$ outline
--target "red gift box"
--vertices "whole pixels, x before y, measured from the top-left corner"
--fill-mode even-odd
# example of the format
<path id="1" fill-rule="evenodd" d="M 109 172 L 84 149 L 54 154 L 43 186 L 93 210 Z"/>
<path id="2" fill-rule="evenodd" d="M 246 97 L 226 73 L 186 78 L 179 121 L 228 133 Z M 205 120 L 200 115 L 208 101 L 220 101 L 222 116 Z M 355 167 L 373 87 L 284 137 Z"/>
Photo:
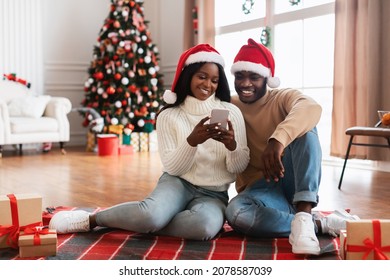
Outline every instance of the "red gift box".
<path id="1" fill-rule="evenodd" d="M 127 145 L 120 145 L 119 148 L 119 155 L 128 155 L 133 154 L 133 146 Z"/>
<path id="2" fill-rule="evenodd" d="M 97 134 L 98 150 L 98 155 L 101 156 L 117 156 L 118 154 L 119 141 L 117 135 L 113 134 L 99 134 L 98 136 Z"/>

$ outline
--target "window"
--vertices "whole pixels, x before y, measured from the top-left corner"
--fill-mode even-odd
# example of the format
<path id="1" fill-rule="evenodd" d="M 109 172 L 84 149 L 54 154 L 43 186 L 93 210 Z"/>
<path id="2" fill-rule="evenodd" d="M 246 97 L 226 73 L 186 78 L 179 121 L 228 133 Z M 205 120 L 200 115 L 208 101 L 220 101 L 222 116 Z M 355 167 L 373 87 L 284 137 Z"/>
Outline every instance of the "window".
<path id="1" fill-rule="evenodd" d="M 225 58 L 227 75 L 232 90 L 234 91 L 233 80 L 233 75 L 229 75 L 231 66 L 235 55 L 241 46 L 246 43 L 248 38 L 252 38 L 259 42 L 262 30 L 266 26 L 271 28 L 271 38 L 269 47 L 274 54 L 275 62 L 275 75 L 281 79 L 281 87 L 290 87 L 298 89 L 315 99 L 323 107 L 323 113 L 318 128 L 324 158 L 329 157 L 330 146 L 332 104 L 334 44 L 334 0 L 299 1 L 298 5 L 291 5 L 289 0 L 277 0 L 231 1 L 235 4 L 226 5 L 226 0 L 215 0 L 215 21 L 216 29 L 215 46 Z M 242 4 L 254 3 L 250 14 L 244 14 Z M 227 18 L 226 15 L 225 8 L 231 9 Z"/>

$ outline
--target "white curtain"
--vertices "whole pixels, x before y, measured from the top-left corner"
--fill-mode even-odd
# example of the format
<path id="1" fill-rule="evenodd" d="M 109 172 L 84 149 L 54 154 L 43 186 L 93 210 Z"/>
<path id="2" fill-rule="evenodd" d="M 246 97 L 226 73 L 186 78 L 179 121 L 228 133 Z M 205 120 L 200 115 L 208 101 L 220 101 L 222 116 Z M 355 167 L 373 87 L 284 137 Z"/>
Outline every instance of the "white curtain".
<path id="1" fill-rule="evenodd" d="M 40 94 L 43 92 L 43 30 L 43 26 L 44 0 L 0 0 L 0 79 L 2 79 L 4 74 L 15 73 L 18 77 L 31 83 L 31 89 Z"/>

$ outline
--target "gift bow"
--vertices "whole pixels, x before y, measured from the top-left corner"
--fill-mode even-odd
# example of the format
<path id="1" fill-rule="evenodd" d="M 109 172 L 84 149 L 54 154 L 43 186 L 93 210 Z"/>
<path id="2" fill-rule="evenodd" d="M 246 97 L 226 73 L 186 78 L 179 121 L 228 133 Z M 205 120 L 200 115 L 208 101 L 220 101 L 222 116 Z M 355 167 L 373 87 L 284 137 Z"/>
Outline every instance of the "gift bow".
<path id="1" fill-rule="evenodd" d="M 20 228 L 19 227 L 15 225 L 10 225 L 12 226 L 0 226 L 0 237 L 6 235 L 8 235 L 7 242 L 8 245 L 13 248 L 17 248 L 18 244 L 18 238 L 20 230 Z"/>
<path id="2" fill-rule="evenodd" d="M 41 244 L 41 240 L 40 235 L 44 235 L 49 234 L 51 233 L 47 227 L 42 227 L 38 226 L 36 227 L 27 227 L 25 228 L 23 233 L 19 234 L 22 235 L 34 235 L 33 239 L 33 243 L 36 247 L 37 246 Z"/>
<path id="3" fill-rule="evenodd" d="M 374 220 L 372 221 L 373 227 L 373 232 L 374 240 L 369 239 L 371 238 L 366 238 L 363 242 L 364 246 L 358 245 L 347 245 L 347 251 L 352 252 L 365 252 L 362 258 L 364 260 L 366 260 L 368 256 L 373 250 L 374 254 L 374 260 L 387 260 L 389 259 L 384 252 L 390 252 L 390 246 L 382 246 L 381 235 L 381 230 L 380 221 L 378 220 Z"/>
<path id="4" fill-rule="evenodd" d="M 21 227 L 19 225 L 19 217 L 17 205 L 17 200 L 14 194 L 8 194 L 7 197 L 9 198 L 10 202 L 11 215 L 12 221 L 12 225 L 8 226 L 9 225 L 6 226 L 0 225 L 0 237 L 8 234 L 7 243 L 10 247 L 15 248 L 19 247 L 18 246 L 18 240 L 20 233 L 21 230 L 24 230 L 29 227 L 41 226 L 43 224 L 40 222 L 34 223 Z"/>

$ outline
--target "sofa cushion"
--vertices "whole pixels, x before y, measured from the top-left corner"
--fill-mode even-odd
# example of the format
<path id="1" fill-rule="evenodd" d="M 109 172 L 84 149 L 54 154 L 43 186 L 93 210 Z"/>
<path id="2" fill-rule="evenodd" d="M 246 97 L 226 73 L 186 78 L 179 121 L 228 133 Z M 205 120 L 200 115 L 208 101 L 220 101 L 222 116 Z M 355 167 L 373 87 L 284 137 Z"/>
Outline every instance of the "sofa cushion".
<path id="1" fill-rule="evenodd" d="M 12 99 L 8 104 L 8 109 L 10 117 L 23 117 L 40 118 L 43 114 L 47 105 L 50 100 L 50 96 L 44 95 L 34 96 L 28 93 L 25 97 L 17 98 Z"/>
<path id="2" fill-rule="evenodd" d="M 37 118 L 15 117 L 11 117 L 10 120 L 11 133 L 13 134 L 22 133 L 31 133 L 52 132 L 56 132 L 59 130 L 58 123 L 56 119 L 47 117 L 43 117 L 36 119 Z"/>
<path id="3" fill-rule="evenodd" d="M 12 81 L 0 80 L 0 99 L 4 100 L 7 103 L 13 99 L 16 98 L 24 97 L 24 95 L 25 95 L 32 91 L 25 86 L 19 83 Z"/>

